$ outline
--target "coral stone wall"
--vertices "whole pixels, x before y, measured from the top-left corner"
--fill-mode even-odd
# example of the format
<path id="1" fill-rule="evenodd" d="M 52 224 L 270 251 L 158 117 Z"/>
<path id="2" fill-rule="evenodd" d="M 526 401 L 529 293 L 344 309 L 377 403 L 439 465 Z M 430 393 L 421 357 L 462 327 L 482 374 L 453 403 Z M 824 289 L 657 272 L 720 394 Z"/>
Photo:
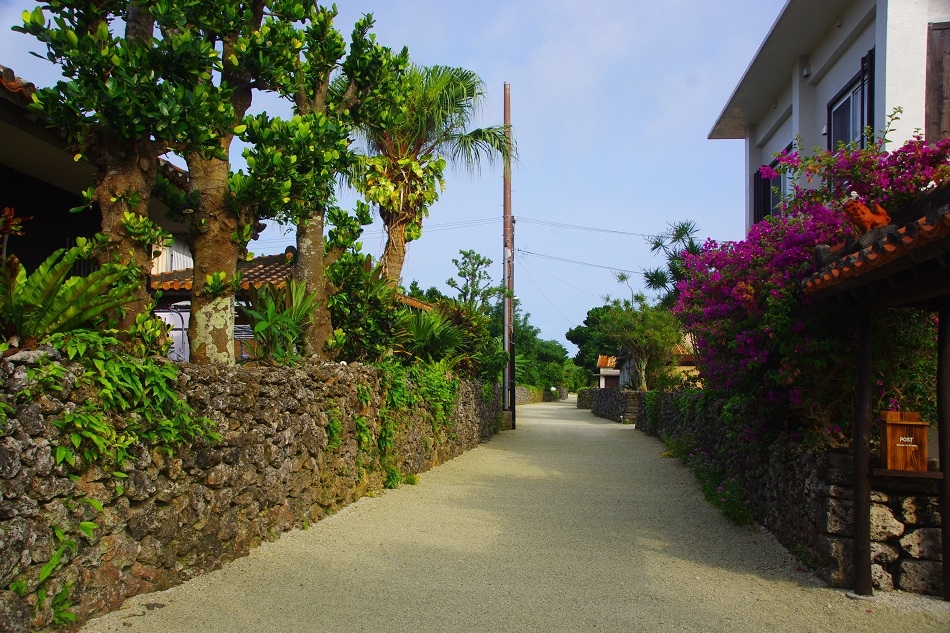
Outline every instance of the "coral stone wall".
<path id="1" fill-rule="evenodd" d="M 788 550 L 815 569 L 817 575 L 834 587 L 853 587 L 853 458 L 845 452 L 808 450 L 782 434 L 766 447 L 746 440 L 730 429 L 723 419 L 720 402 L 703 403 L 699 395 L 652 393 L 608 389 L 591 391 L 592 411 L 602 417 L 616 420 L 625 400 L 636 400 L 638 428 L 652 435 L 666 435 L 686 440 L 697 450 L 712 456 L 723 474 L 736 477 L 745 491 L 747 504 L 756 520 L 769 529 Z M 898 589 L 919 593 L 943 595 L 939 503 L 936 481 L 895 478 L 874 478 L 871 502 L 872 576 L 875 588 L 883 590 Z"/>
<path id="2" fill-rule="evenodd" d="M 587 388 L 578 390 L 576 404 L 576 408 L 581 409 L 591 409 L 593 404 L 593 394 L 596 390 Z"/>
<path id="3" fill-rule="evenodd" d="M 637 422 L 639 415 L 641 398 L 639 396 L 640 392 L 627 389 L 607 388 L 603 389 L 590 389 L 587 398 L 591 402 L 589 407 L 595 415 L 618 422 L 633 423 Z"/>
<path id="4" fill-rule="evenodd" d="M 0 429 L 0 631 L 44 630 L 52 625 L 57 594 L 68 585 L 64 596 L 79 622 L 117 608 L 131 595 L 163 589 L 213 569 L 292 528 L 306 526 L 372 490 L 382 489 L 388 467 L 407 473 L 421 472 L 468 450 L 491 436 L 500 422 L 499 405 L 483 401 L 481 385 L 461 383 L 457 405 L 444 425 L 435 423 L 423 404 L 398 423 L 394 450 L 383 456 L 378 447 L 382 400 L 379 371 L 369 366 L 305 363 L 295 368 L 252 367 L 222 368 L 183 366 L 178 387 L 199 414 L 213 419 L 224 439 L 216 446 L 182 446 L 172 454 L 136 445 L 131 458 L 116 472 L 113 467 L 55 464 L 53 447 L 64 440 L 49 420 L 74 406 L 83 395 L 72 389 L 80 368 L 69 366 L 62 392 L 19 404 Z M 7 402 L 15 402 L 37 357 L 31 354 L 0 363 Z M 82 521 L 97 525 L 88 536 L 80 528 Z M 55 567 L 46 579 L 43 567 Z"/>

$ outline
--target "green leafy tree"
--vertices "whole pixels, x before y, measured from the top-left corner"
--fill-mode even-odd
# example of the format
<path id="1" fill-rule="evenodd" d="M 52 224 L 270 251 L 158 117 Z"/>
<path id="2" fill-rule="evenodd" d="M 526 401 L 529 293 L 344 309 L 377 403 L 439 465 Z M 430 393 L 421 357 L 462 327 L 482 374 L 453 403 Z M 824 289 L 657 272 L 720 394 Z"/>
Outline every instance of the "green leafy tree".
<path id="1" fill-rule="evenodd" d="M 193 37 L 195 29 L 207 24 L 208 15 L 195 14 L 188 2 L 112 0 L 95 1 L 57 0 L 23 13 L 23 25 L 14 29 L 35 36 L 46 48 L 45 58 L 61 67 L 64 78 L 54 86 L 36 91 L 34 107 L 52 124 L 63 131 L 78 160 L 84 156 L 96 166 L 96 183 L 83 193 L 88 204 L 95 204 L 102 213 L 102 231 L 109 239 L 97 250 L 100 263 L 116 261 L 133 266 L 142 278 L 149 272 L 154 240 L 161 237 L 152 230 L 136 231 L 129 227 L 142 228 L 156 178 L 159 156 L 171 151 L 206 156 L 221 149 L 217 132 L 231 115 L 230 105 L 205 86 L 212 73 L 220 70 L 219 57 L 211 42 Z M 148 301 L 143 285 L 133 310 L 142 311 Z"/>
<path id="2" fill-rule="evenodd" d="M 615 354 L 617 350 L 617 345 L 605 328 L 604 317 L 610 310 L 610 306 L 599 306 L 589 309 L 582 325 L 569 329 L 565 335 L 566 339 L 578 346 L 578 351 L 574 358 L 574 362 L 577 367 L 586 371 L 589 379 L 598 372 L 597 362 L 600 355 L 607 354 Z"/>
<path id="3" fill-rule="evenodd" d="M 356 155 L 350 150 L 350 137 L 355 124 L 379 125 L 385 123 L 402 84 L 400 79 L 409 59 L 405 49 L 399 55 L 376 43 L 372 34 L 373 18 L 367 15 L 355 24 L 349 46 L 332 24 L 337 14 L 335 8 L 316 6 L 310 9 L 305 28 L 283 43 L 289 53 L 284 64 L 268 67 L 261 80 L 293 103 L 293 117 L 287 120 L 269 118 L 266 114 L 247 118 L 245 138 L 253 143 L 245 153 L 249 172 L 232 175 L 231 187 L 247 214 L 276 219 L 296 227 L 297 251 L 294 276 L 316 292 L 315 312 L 304 339 L 307 354 L 325 358 L 331 354 L 325 344 L 334 336 L 329 298 L 342 290 L 326 273 L 359 238 L 363 226 L 371 221 L 368 206 L 359 202 L 352 214 L 338 207 L 334 190 L 341 175 L 349 173 L 356 165 Z"/>
<path id="4" fill-rule="evenodd" d="M 357 244 L 349 248 L 326 272 L 332 284 L 341 289 L 329 298 L 329 306 L 334 330 L 328 346 L 329 351 L 336 358 L 347 361 L 374 362 L 389 356 L 395 344 L 397 312 L 393 306 L 394 291 L 382 276 L 380 267 L 374 267 L 370 257 L 359 252 Z"/>
<path id="5" fill-rule="evenodd" d="M 413 280 L 410 284 L 408 291 L 406 292 L 407 296 L 423 301 L 434 304 L 444 302 L 450 299 L 435 286 L 431 286 L 425 290 L 420 287 L 417 280 Z"/>
<path id="6" fill-rule="evenodd" d="M 382 258 L 383 273 L 393 287 L 398 285 L 405 259 L 406 243 L 421 236 L 422 222 L 444 186 L 443 174 L 447 158 L 471 170 L 476 169 L 482 160 L 492 161 L 496 157 L 513 157 L 514 151 L 503 125 L 468 130 L 484 95 L 483 84 L 476 74 L 465 69 L 440 66 L 424 67 L 412 65 L 404 79 L 402 104 L 389 120 L 379 124 L 364 124 L 359 128 L 369 154 L 363 159 L 362 171 L 353 183 L 370 203 L 376 206 L 389 234 Z"/>
<path id="7" fill-rule="evenodd" d="M 220 53 L 220 57 L 209 57 L 202 75 L 202 86 L 223 102 L 230 116 L 214 131 L 219 140 L 216 154 L 185 152 L 189 174 L 188 184 L 195 206 L 187 216 L 190 222 L 190 241 L 194 262 L 189 338 L 192 363 L 232 364 L 234 360 L 234 293 L 239 281 L 236 267 L 245 245 L 258 228 L 252 209 L 232 188 L 229 157 L 231 144 L 236 136 L 246 131 L 245 116 L 251 105 L 254 88 L 271 88 L 268 82 L 275 70 L 286 68 L 294 52 L 290 45 L 298 35 L 294 24 L 306 17 L 306 6 L 295 0 L 226 0 L 222 2 L 189 5 L 189 21 L 184 25 L 191 37 Z"/>
<path id="8" fill-rule="evenodd" d="M 451 278 L 446 281 L 447 285 L 458 292 L 456 299 L 459 303 L 474 311 L 485 314 L 489 313 L 491 300 L 504 294 L 504 288 L 493 285 L 491 277 L 487 270 L 493 264 L 492 260 L 477 253 L 473 250 L 460 250 L 461 258 L 451 260 L 457 268 L 456 278 Z"/>
<path id="9" fill-rule="evenodd" d="M 568 359 L 567 350 L 558 341 L 541 339 L 541 330 L 530 323 L 530 313 L 524 313 L 516 301 L 514 319 L 514 338 L 516 359 L 516 380 L 518 384 L 530 385 L 545 388 L 562 385 L 564 366 Z M 501 337 L 503 330 L 503 302 L 497 302 L 493 308 L 491 315 L 492 320 L 490 330 L 494 336 Z"/>
<path id="10" fill-rule="evenodd" d="M 659 306 L 651 306 L 643 294 L 635 294 L 631 300 L 615 300 L 608 306 L 608 310 L 603 316 L 602 324 L 612 340 L 628 355 L 636 371 L 637 388 L 642 391 L 647 391 L 647 368 L 652 363 L 666 364 L 672 357 L 674 347 L 682 341 L 682 332 L 680 322 L 667 310 Z"/>
<path id="11" fill-rule="evenodd" d="M 563 372 L 562 385 L 570 392 L 576 392 L 581 389 L 588 387 L 590 384 L 590 373 L 586 370 L 575 365 L 573 360 L 567 359 L 563 365 Z"/>

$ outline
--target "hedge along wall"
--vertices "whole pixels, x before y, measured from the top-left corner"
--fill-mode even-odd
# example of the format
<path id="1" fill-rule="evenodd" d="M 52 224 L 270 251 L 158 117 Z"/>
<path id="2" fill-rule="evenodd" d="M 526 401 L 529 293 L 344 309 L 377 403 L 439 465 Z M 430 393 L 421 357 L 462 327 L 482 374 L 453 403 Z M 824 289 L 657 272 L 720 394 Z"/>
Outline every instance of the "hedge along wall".
<path id="1" fill-rule="evenodd" d="M 51 628 L 56 595 L 68 584 L 68 601 L 79 622 L 119 607 L 128 596 L 164 589 L 221 566 L 287 530 L 308 525 L 365 494 L 383 488 L 386 471 L 378 446 L 383 398 L 380 371 L 367 365 L 304 364 L 294 368 L 251 367 L 217 368 L 183 365 L 178 387 L 199 414 L 213 419 L 224 439 L 218 446 L 183 446 L 172 455 L 137 446 L 117 478 L 110 468 L 55 465 L 51 448 L 64 439 L 49 421 L 85 397 L 69 387 L 76 381 L 68 375 L 63 392 L 19 405 L 0 431 L 0 631 L 25 631 Z M 400 420 L 389 464 L 404 473 L 417 473 L 442 463 L 490 438 L 501 423 L 496 397 L 486 403 L 480 384 L 461 383 L 456 405 L 444 425 L 435 423 L 425 403 Z M 27 384 L 27 369 L 36 362 L 36 353 L 25 353 L 0 363 L 0 372 L 8 402 Z M 66 539 L 75 542 L 75 552 L 67 547 L 51 575 L 41 578 Z M 77 527 L 84 521 L 99 525 L 90 538 Z M 74 365 L 66 370 L 75 378 L 80 369 Z M 13 584 L 26 596 L 7 590 Z M 40 607 L 40 592 L 47 596 Z"/>
<path id="2" fill-rule="evenodd" d="M 594 413 L 613 420 L 621 402 L 636 400 L 638 428 L 649 434 L 682 439 L 716 463 L 723 474 L 736 477 L 746 496 L 746 501 L 756 521 L 767 527 L 786 548 L 814 568 L 818 576 L 834 587 L 853 588 L 853 460 L 847 452 L 810 451 L 782 434 L 767 446 L 749 442 L 730 427 L 722 413 L 722 402 L 706 402 L 699 393 L 651 393 L 606 389 L 591 395 Z M 912 592 L 942 595 L 942 575 L 939 504 L 936 481 L 892 478 L 875 480 L 872 495 L 872 576 L 875 588 L 885 590 L 897 588 Z"/>

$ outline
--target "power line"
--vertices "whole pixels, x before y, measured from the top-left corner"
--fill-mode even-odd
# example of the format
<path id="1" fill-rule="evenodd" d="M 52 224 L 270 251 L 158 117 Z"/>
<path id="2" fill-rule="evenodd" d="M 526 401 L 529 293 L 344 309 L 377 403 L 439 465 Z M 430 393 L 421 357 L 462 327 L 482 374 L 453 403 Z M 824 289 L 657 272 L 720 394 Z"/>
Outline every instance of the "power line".
<path id="1" fill-rule="evenodd" d="M 566 281 L 558 277 L 541 267 L 534 264 L 524 257 L 520 257 L 521 261 L 534 267 L 538 270 L 544 273 L 558 281 L 582 293 L 592 297 L 600 299 L 601 297 L 593 294 Z"/>
<path id="2" fill-rule="evenodd" d="M 557 313 L 565 319 L 571 327 L 575 327 L 577 325 L 573 321 L 564 315 L 544 293 L 539 286 L 535 281 L 530 273 L 527 269 L 523 269 L 525 273 L 528 277 L 537 290 L 541 295 Z"/>
<path id="3" fill-rule="evenodd" d="M 518 216 L 517 221 L 555 228 L 589 231 L 649 238 L 653 236 L 645 234 L 607 229 L 567 224 L 545 220 L 536 219 L 523 216 Z"/>
<path id="4" fill-rule="evenodd" d="M 523 254 L 546 259 L 579 265 L 581 265 L 614 271 L 635 274 L 642 274 L 643 271 L 636 271 L 624 269 L 616 267 L 595 264 L 573 260 L 547 255 L 535 253 L 517 248 L 517 251 Z"/>

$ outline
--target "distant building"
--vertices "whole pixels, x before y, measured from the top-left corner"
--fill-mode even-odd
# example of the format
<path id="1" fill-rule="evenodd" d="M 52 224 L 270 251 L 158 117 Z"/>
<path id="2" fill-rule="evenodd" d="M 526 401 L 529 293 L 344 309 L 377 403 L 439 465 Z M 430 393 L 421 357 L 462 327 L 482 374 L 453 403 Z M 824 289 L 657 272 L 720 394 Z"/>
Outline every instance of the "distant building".
<path id="1" fill-rule="evenodd" d="M 805 149 L 837 147 L 838 142 L 862 141 L 862 130 L 867 126 L 880 131 L 896 106 L 904 110 L 889 139 L 897 147 L 919 130 L 930 140 L 950 135 L 950 70 L 950 0 L 788 0 L 709 134 L 710 139 L 745 139 L 746 229 L 774 212 L 778 200 L 772 187 L 786 193 L 790 188 L 783 175 L 770 181 L 760 177 L 759 167 L 772 164 L 774 155 L 790 146 L 798 135 Z"/>
<path id="2" fill-rule="evenodd" d="M 75 246 L 77 237 L 90 237 L 101 230 L 101 214 L 94 208 L 71 214 L 70 209 L 83 204 L 80 192 L 95 184 L 95 167 L 84 160 L 76 161 L 60 131 L 50 128 L 44 119 L 28 108 L 36 88 L 32 83 L 17 77 L 12 69 L 0 66 L 0 147 L 5 148 L 0 154 L 0 208 L 12 207 L 17 217 L 32 217 L 24 226 L 24 236 L 10 236 L 7 252 L 15 254 L 28 271 L 34 271 L 54 250 Z M 173 234 L 174 240 L 172 246 L 160 248 L 163 254 L 152 263 L 154 274 L 193 266 L 190 250 L 185 241 L 186 226 L 172 222 L 167 218 L 165 205 L 153 197 L 148 210 L 151 219 Z M 89 270 L 76 270 L 82 275 Z"/>
<path id="3" fill-rule="evenodd" d="M 616 368 L 617 358 L 613 356 L 603 355 L 599 355 L 597 363 L 599 370 L 599 388 L 618 388 L 621 386 L 620 379 L 620 370 Z"/>

